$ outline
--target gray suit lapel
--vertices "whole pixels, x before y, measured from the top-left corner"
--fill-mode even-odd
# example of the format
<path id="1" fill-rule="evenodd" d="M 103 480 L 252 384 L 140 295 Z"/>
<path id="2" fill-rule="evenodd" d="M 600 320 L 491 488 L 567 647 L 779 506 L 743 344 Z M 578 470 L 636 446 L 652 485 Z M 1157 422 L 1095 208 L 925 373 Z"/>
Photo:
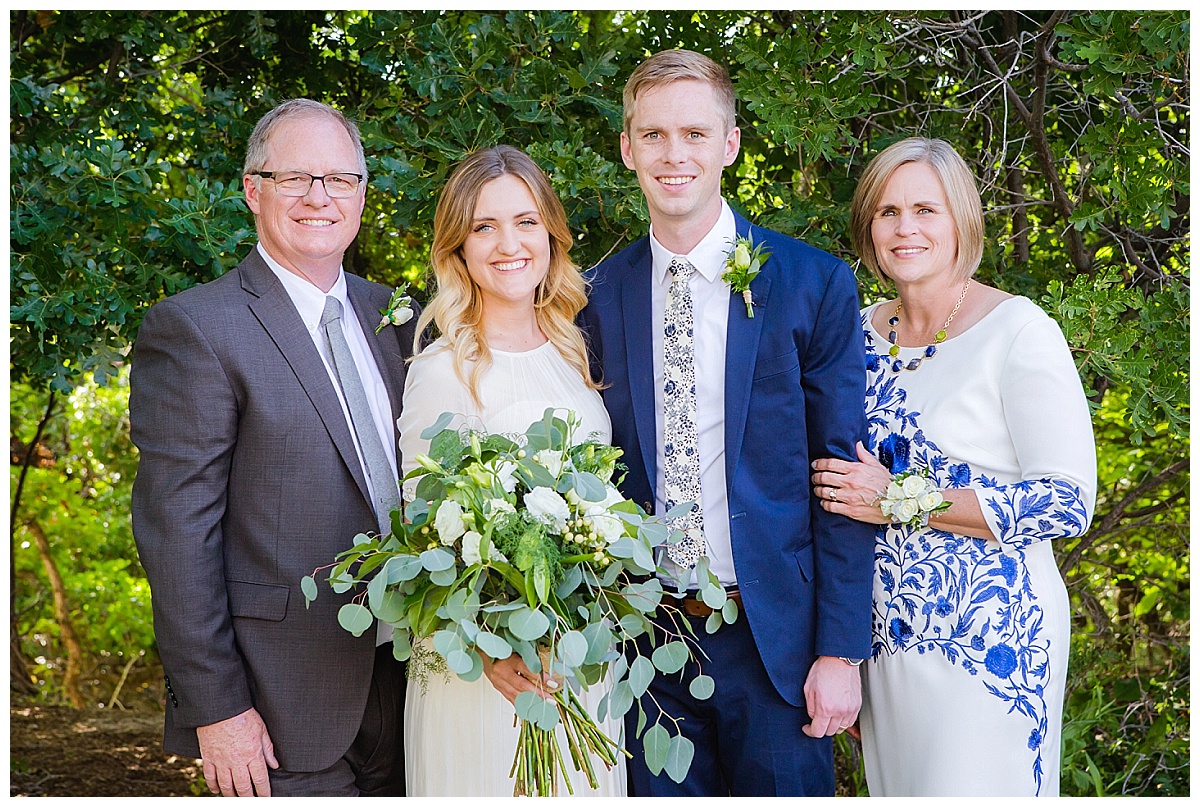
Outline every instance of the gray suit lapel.
<path id="1" fill-rule="evenodd" d="M 371 502 L 366 480 L 341 405 L 324 364 L 307 329 L 282 285 L 254 249 L 238 267 L 244 289 L 256 298 L 249 304 L 249 308 L 265 329 L 292 369 L 320 417 L 333 442 L 366 501 Z"/>

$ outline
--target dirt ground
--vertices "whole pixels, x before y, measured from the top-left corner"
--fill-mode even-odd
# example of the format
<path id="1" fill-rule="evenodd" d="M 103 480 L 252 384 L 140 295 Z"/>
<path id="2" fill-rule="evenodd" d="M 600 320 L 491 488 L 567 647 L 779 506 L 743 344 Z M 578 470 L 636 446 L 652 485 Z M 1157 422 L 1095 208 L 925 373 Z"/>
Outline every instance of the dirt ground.
<path id="1" fill-rule="evenodd" d="M 162 712 L 150 710 L 73 709 L 69 707 L 22 702 L 14 697 L 10 705 L 10 796 L 136 796 L 209 795 L 196 760 L 166 754 L 161 747 Z"/>

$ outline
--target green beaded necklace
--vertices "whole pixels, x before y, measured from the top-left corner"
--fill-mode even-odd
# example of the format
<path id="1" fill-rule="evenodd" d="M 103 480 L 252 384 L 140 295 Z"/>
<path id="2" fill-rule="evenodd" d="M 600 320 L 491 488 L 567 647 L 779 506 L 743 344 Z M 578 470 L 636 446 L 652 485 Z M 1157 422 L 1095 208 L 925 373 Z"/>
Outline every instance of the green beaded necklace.
<path id="1" fill-rule="evenodd" d="M 922 355 L 911 360 L 906 364 L 899 359 L 900 347 L 897 343 L 897 328 L 902 307 L 902 301 L 898 300 L 895 314 L 888 321 L 890 328 L 888 340 L 891 345 L 888 355 L 892 358 L 891 367 L 892 373 L 899 373 L 901 369 L 915 371 L 925 359 L 933 357 L 937 351 L 937 345 L 941 343 L 947 338 L 948 328 L 962 304 L 970 284 L 971 280 L 968 278 L 957 301 L 948 318 L 940 330 L 935 334 L 933 343 L 927 346 Z"/>

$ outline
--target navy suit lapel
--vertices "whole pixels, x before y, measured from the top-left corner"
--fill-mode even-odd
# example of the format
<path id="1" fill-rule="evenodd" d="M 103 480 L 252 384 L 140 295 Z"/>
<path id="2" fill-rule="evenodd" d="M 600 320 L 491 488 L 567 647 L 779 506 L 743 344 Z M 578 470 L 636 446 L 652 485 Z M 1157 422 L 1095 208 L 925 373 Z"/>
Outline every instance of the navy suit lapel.
<path id="1" fill-rule="evenodd" d="M 656 475 L 657 427 L 655 408 L 651 291 L 652 275 L 652 260 L 647 237 L 642 243 L 644 247 L 641 254 L 632 255 L 621 282 L 621 309 L 624 321 L 627 368 L 638 440 L 650 489 L 654 491 Z"/>
<path id="2" fill-rule="evenodd" d="M 748 317 L 743 296 L 739 292 L 730 294 L 726 351 L 725 396 L 726 473 L 727 485 L 732 486 L 743 440 L 760 335 L 767 316 L 767 306 L 772 277 L 776 268 L 769 259 L 750 286 L 756 315 L 752 318 Z M 735 214 L 738 237 L 744 237 L 752 231 L 749 222 Z M 760 239 L 761 230 L 755 233 L 756 244 Z"/>
<path id="3" fill-rule="evenodd" d="M 285 289 L 254 250 L 239 266 L 243 288 L 256 298 L 248 306 L 270 336 L 292 369 L 320 417 L 334 444 L 367 502 L 371 501 L 366 481 L 342 407 L 324 364 L 308 331 Z"/>

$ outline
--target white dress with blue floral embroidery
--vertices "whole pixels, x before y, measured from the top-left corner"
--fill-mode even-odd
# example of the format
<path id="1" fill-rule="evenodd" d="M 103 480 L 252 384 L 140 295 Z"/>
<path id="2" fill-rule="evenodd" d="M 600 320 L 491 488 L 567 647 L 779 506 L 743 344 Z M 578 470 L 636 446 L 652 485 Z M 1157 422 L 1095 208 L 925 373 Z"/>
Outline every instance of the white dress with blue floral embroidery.
<path id="1" fill-rule="evenodd" d="M 863 747 L 870 795 L 1058 795 L 1061 717 L 1070 640 L 1069 601 L 1048 539 L 1082 535 L 1090 521 L 1096 492 L 1095 449 L 1088 406 L 1068 348 L 1057 324 L 1026 297 L 1007 298 L 969 330 L 945 342 L 914 371 L 893 372 L 888 343 L 870 324 L 874 306 L 863 311 L 868 371 L 866 408 L 874 453 L 894 471 L 926 467 L 940 488 L 973 487 L 994 539 L 978 539 L 927 528 L 881 527 L 876 540 L 872 656 L 864 666 Z M 906 364 L 925 348 L 902 348 L 899 359 Z"/>

